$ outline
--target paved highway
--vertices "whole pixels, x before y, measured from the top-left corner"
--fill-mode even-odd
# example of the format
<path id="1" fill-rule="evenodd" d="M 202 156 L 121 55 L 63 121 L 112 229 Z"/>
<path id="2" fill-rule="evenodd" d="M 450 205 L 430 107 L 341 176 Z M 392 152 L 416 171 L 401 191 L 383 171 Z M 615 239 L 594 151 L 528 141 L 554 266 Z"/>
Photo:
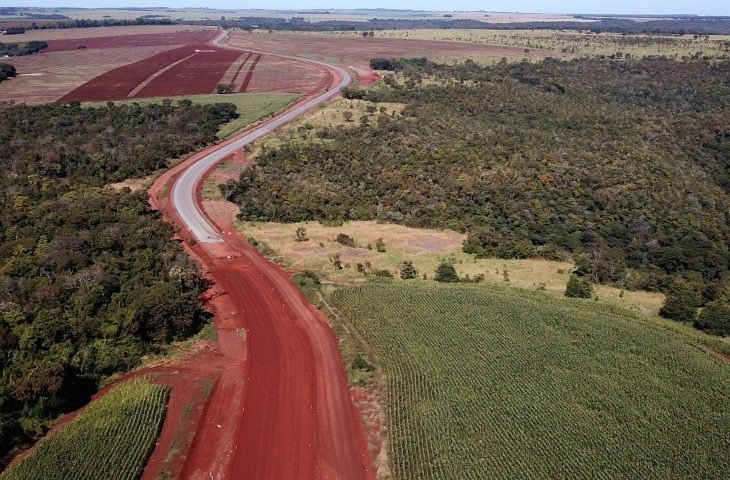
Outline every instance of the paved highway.
<path id="1" fill-rule="evenodd" d="M 312 60 L 260 52 L 267 55 L 296 60 L 325 67 L 334 73 L 339 82 L 323 93 L 301 103 L 229 142 L 224 143 L 186 169 L 174 184 L 172 195 L 174 207 L 180 218 L 198 241 L 205 243 L 214 243 L 224 241 L 217 229 L 212 225 L 201 211 L 197 201 L 196 187 L 207 171 L 217 163 L 235 151 L 271 133 L 278 128 L 296 119 L 314 107 L 330 99 L 351 82 L 351 75 L 346 69 L 336 66 Z"/>

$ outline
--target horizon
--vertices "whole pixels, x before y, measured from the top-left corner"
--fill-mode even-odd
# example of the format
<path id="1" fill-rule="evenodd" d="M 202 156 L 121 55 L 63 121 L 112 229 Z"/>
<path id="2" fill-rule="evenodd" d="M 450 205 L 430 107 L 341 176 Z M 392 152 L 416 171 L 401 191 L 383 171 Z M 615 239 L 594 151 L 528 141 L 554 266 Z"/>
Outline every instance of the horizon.
<path id="1" fill-rule="evenodd" d="M 450 9 L 439 8 L 439 3 L 432 0 L 424 2 L 413 2 L 409 0 L 402 0 L 397 2 L 377 0 L 362 5 L 357 1 L 350 0 L 343 2 L 343 6 L 335 6 L 315 2 L 295 0 L 253 1 L 243 9 L 232 0 L 216 0 L 209 6 L 185 5 L 186 0 L 156 0 L 137 2 L 131 5 L 118 4 L 112 0 L 82 0 L 71 5 L 60 3 L 54 0 L 40 1 L 30 6 L 23 0 L 10 0 L 2 7 L 13 8 L 69 9 L 77 10 L 120 9 L 128 10 L 147 9 L 233 10 L 240 11 L 251 10 L 280 11 L 335 10 L 339 11 L 360 10 L 406 11 L 415 12 L 475 12 L 498 13 L 614 16 L 730 16 L 730 3 L 722 6 L 711 0 L 697 0 L 689 10 L 686 3 L 675 0 L 662 1 L 653 0 L 636 5 L 634 1 L 626 0 L 582 2 L 573 0 L 559 2 L 547 0 L 525 0 L 514 2 L 491 2 L 488 7 L 472 0 L 460 0 Z"/>

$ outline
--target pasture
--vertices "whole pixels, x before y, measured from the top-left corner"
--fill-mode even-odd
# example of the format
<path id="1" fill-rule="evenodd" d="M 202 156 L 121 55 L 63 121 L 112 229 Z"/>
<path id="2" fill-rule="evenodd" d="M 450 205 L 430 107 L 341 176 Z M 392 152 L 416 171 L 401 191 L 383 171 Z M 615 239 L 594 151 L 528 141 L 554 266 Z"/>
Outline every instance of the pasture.
<path id="1" fill-rule="evenodd" d="M 114 387 L 103 397 L 91 403 L 68 424 L 42 440 L 30 455 L 1 474 L 0 480 L 29 480 L 106 479 L 131 480 L 139 478 L 154 447 L 164 419 L 169 389 L 164 386 L 152 384 L 147 377 L 138 377 Z"/>
<path id="2" fill-rule="evenodd" d="M 696 37 L 692 35 L 681 36 L 657 35 L 627 35 L 604 33 L 599 34 L 577 31 L 533 30 L 482 30 L 460 29 L 426 29 L 422 30 L 394 30 L 377 32 L 376 37 L 392 39 L 402 39 L 457 42 L 474 44 L 501 45 L 525 49 L 549 50 L 555 52 L 553 56 L 564 58 L 615 56 L 620 52 L 622 57 L 628 55 L 635 58 L 651 56 L 665 56 L 679 59 L 699 54 L 713 58 L 728 58 L 728 49 L 723 36 Z M 433 54 L 442 61 L 453 61 L 440 54 Z M 352 35 L 338 31 L 337 35 Z"/>
<path id="3" fill-rule="evenodd" d="M 495 287 L 445 286 L 414 282 L 393 281 L 335 291 L 331 299 L 346 327 L 366 343 L 361 348 L 382 370 L 387 386 L 389 452 L 394 478 L 413 479 L 554 478 L 635 479 L 723 478 L 730 467 L 730 422 L 727 400 L 730 396 L 730 370 L 727 364 L 675 335 L 646 324 L 621 310 L 586 301 L 546 300 L 542 294 Z"/>

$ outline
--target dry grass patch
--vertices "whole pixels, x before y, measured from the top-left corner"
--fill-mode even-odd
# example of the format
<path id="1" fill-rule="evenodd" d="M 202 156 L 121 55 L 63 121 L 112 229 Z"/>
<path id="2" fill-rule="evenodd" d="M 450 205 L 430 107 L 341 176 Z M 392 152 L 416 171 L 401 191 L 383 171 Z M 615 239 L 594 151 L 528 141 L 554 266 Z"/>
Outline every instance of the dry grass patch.
<path id="1" fill-rule="evenodd" d="M 364 115 L 378 115 L 384 108 L 387 115 L 399 114 L 406 104 L 380 102 L 376 103 L 362 100 L 350 100 L 342 98 L 338 98 L 316 109 L 299 119 L 276 131 L 274 135 L 270 135 L 251 146 L 250 157 L 255 158 L 264 149 L 270 149 L 278 147 L 284 139 L 290 138 L 310 142 L 321 142 L 326 141 L 317 137 L 316 131 L 324 127 L 332 128 L 340 126 L 351 128 L 360 124 L 360 118 Z M 347 120 L 345 116 L 351 114 L 351 119 Z M 375 109 L 374 113 L 367 111 L 371 110 Z"/>
<path id="2" fill-rule="evenodd" d="M 234 226 L 246 236 L 263 242 L 285 260 L 287 266 L 296 270 L 310 269 L 318 271 L 326 280 L 345 283 L 362 282 L 368 277 L 357 269 L 357 265 L 369 266 L 369 270 L 387 270 L 397 277 L 399 266 L 405 260 L 411 260 L 422 278 L 424 273 L 432 280 L 437 265 L 445 260 L 453 263 L 459 276 L 473 278 L 483 274 L 485 284 L 500 284 L 530 290 L 540 290 L 557 297 L 562 297 L 569 275 L 573 268 L 573 263 L 530 259 L 522 260 L 478 259 L 461 251 L 464 234 L 449 230 L 434 230 L 410 228 L 392 224 L 379 224 L 372 221 L 346 222 L 340 227 L 324 226 L 317 222 L 285 224 L 266 222 L 236 222 Z M 647 315 L 655 315 L 663 303 L 664 296 L 658 293 L 622 291 L 613 287 L 597 286 L 595 292 L 598 301 L 620 306 Z M 355 239 L 356 247 L 347 247 L 337 242 L 337 235 L 343 233 Z M 308 241 L 297 241 L 296 231 L 301 225 L 306 231 Z M 383 239 L 386 252 L 377 252 L 376 246 L 377 239 Z M 338 256 L 343 269 L 336 269 L 334 259 Z"/>

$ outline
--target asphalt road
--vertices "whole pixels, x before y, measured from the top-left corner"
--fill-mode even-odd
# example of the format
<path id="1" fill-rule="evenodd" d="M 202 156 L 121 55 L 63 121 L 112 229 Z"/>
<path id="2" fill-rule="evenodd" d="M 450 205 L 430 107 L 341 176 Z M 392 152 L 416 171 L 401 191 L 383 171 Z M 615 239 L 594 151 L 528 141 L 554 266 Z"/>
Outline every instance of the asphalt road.
<path id="1" fill-rule="evenodd" d="M 296 119 L 318 105 L 330 99 L 351 82 L 351 75 L 346 69 L 336 66 L 312 60 L 260 52 L 268 55 L 301 61 L 325 67 L 334 73 L 340 79 L 338 83 L 323 93 L 301 103 L 248 132 L 244 135 L 222 145 L 186 169 L 174 184 L 172 194 L 174 207 L 181 219 L 195 238 L 199 241 L 205 243 L 214 243 L 223 241 L 218 230 L 210 223 L 200 210 L 197 200 L 196 188 L 207 171 L 217 163 L 241 148 L 271 133 L 280 127 Z"/>

